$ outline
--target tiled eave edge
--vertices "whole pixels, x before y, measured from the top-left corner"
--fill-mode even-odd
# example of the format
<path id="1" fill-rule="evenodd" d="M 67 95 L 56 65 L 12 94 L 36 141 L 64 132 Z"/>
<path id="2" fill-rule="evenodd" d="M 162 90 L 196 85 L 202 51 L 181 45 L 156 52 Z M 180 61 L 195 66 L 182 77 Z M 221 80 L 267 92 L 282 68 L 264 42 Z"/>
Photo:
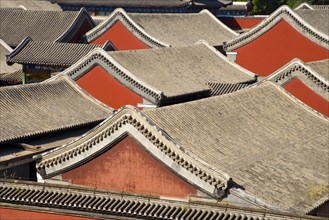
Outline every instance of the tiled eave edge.
<path id="1" fill-rule="evenodd" d="M 246 32 L 242 34 L 238 37 L 230 41 L 224 43 L 223 49 L 227 52 L 232 51 L 245 45 L 253 41 L 271 29 L 275 25 L 279 22 L 284 19 L 296 29 L 303 35 L 320 46 L 326 49 L 329 49 L 329 36 L 317 30 L 312 26 L 305 21 L 292 10 L 287 6 L 282 6 L 274 12 L 268 17 L 266 18 L 260 23 L 253 28 Z"/>
<path id="2" fill-rule="evenodd" d="M 171 45 L 161 42 L 160 40 L 156 39 L 147 33 L 135 22 L 134 22 L 124 10 L 120 8 L 114 10 L 110 16 L 95 27 L 93 29 L 86 33 L 85 37 L 87 42 L 91 42 L 95 40 L 105 33 L 108 30 L 118 21 L 119 21 L 136 37 L 145 44 L 151 48 L 165 47 L 169 47 Z"/>
<path id="3" fill-rule="evenodd" d="M 94 125 L 99 123 L 103 121 L 106 117 L 92 120 L 87 122 L 83 122 L 67 125 L 66 125 L 52 129 L 46 130 L 27 133 L 23 135 L 18 136 L 14 136 L 4 139 L 0 139 L 0 144 L 3 144 L 20 140 L 25 139 L 32 138 L 45 135 L 49 135 L 54 133 L 61 132 L 68 130 L 74 129 L 85 126 Z M 71 81 L 69 78 L 65 79 L 68 76 L 62 76 L 66 81 L 68 83 L 87 100 L 89 100 L 100 108 L 101 108 L 105 111 L 107 111 L 110 115 L 114 111 L 112 108 L 104 104 L 79 87 L 76 83 Z M 46 83 L 48 82 L 44 81 L 40 83 Z M 17 85 L 20 86 L 22 85 Z"/>
<path id="4" fill-rule="evenodd" d="M 311 220 L 320 219 L 312 216 L 292 215 L 288 213 L 280 212 L 271 212 L 266 210 L 256 209 L 246 209 L 236 206 L 217 203 L 212 200 L 202 200 L 190 198 L 189 200 L 181 199 L 173 199 L 150 196 L 141 196 L 132 194 L 112 192 L 108 191 L 84 187 L 59 185 L 44 183 L 37 183 L 24 181 L 4 180 L 0 180 L 0 207 L 6 208 L 69 215 L 73 215 L 104 219 L 107 219 L 115 216 L 120 219 L 125 217 L 129 218 L 158 219 L 191 219 L 200 220 L 209 219 L 253 220 L 270 219 L 277 220 L 288 219 Z"/>
<path id="5" fill-rule="evenodd" d="M 66 42 L 79 30 L 80 26 L 80 24 L 81 26 L 86 19 L 93 29 L 96 25 L 94 21 L 88 13 L 84 8 L 81 8 L 76 18 L 73 22 L 63 34 L 57 38 L 54 42 Z"/>
<path id="6" fill-rule="evenodd" d="M 12 65 L 15 63 L 11 61 L 13 60 L 12 59 L 26 47 L 32 40 L 30 37 L 26 37 L 14 48 L 16 49 L 14 49 L 9 53 L 11 54 L 6 55 L 6 61 L 8 65 Z"/>
<path id="7" fill-rule="evenodd" d="M 290 81 L 296 77 L 305 83 L 310 84 L 305 81 L 307 79 L 312 82 L 313 85 L 317 87 L 319 92 L 315 91 L 316 92 L 320 94 L 323 98 L 328 99 L 329 89 L 329 82 L 326 80 L 320 75 L 315 71 L 300 60 L 298 59 L 294 59 L 286 65 L 281 68 L 266 78 L 265 79 L 276 83 L 280 85 L 285 85 L 290 82 Z"/>
<path id="8" fill-rule="evenodd" d="M 216 198 L 224 197 L 228 184 L 232 180 L 228 175 L 216 169 L 192 156 L 177 144 L 164 132 L 138 110 L 128 107 L 123 107 L 113 116 L 96 128 L 88 133 L 80 139 L 70 144 L 66 145 L 42 155 L 40 159 L 37 163 L 37 169 L 42 177 L 47 178 L 54 176 L 72 169 L 92 159 L 115 145 L 120 140 L 128 135 L 132 136 L 152 155 L 179 176 L 202 191 Z"/>
<path id="9" fill-rule="evenodd" d="M 106 72 L 112 76 L 121 83 L 139 95 L 155 104 L 159 104 L 161 100 L 165 99 L 163 92 L 156 89 L 149 85 L 145 82 L 139 79 L 132 73 L 126 69 L 111 57 L 107 52 L 100 48 L 96 48 L 88 53 L 85 57 L 81 58 L 78 62 L 73 65 L 54 77 L 50 78 L 49 81 L 54 80 L 63 75 L 67 75 L 75 81 L 81 77 L 97 65 L 103 68 Z"/>

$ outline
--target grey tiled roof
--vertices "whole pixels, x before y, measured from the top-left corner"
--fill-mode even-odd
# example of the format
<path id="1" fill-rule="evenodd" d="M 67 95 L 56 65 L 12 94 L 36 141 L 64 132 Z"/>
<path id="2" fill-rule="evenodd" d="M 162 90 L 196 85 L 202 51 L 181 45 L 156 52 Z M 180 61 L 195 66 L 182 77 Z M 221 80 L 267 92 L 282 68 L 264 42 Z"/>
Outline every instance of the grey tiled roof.
<path id="1" fill-rule="evenodd" d="M 329 59 L 327 59 L 325 60 L 318 61 L 312 62 L 308 62 L 307 65 L 311 67 L 313 69 L 325 79 L 328 81 L 329 81 Z"/>
<path id="2" fill-rule="evenodd" d="M 2 85 L 6 85 L 21 84 L 22 82 L 23 71 L 21 70 L 16 71 L 11 73 L 4 73 L 0 74 L 0 86 Z"/>
<path id="3" fill-rule="evenodd" d="M 57 4 L 53 4 L 50 2 L 46 0 L 1 0 L 0 8 L 18 8 L 30 10 L 35 10 L 54 11 L 61 11 L 62 9 Z"/>
<path id="4" fill-rule="evenodd" d="M 67 77 L 63 77 L 57 81 L 51 82 L 12 86 L 0 88 L 0 119 L 1 123 L 0 142 L 1 143 L 44 134 L 88 124 L 98 122 L 109 116 L 112 112 L 112 109 L 106 107 L 87 94 L 71 80 Z"/>
<path id="5" fill-rule="evenodd" d="M 296 10 L 295 13 L 297 14 L 310 24 L 316 29 L 322 32 L 327 35 L 329 35 L 329 21 L 328 23 L 329 17 L 329 9 L 323 10 L 315 10 L 303 9 L 299 9 L 301 10 Z"/>
<path id="6" fill-rule="evenodd" d="M 132 195 L 99 190 L 83 187 L 57 185 L 53 184 L 43 184 L 24 181 L 1 180 L 0 185 L 0 202 L 10 208 L 18 205 L 24 205 L 30 208 L 30 210 L 43 211 L 54 213 L 78 214 L 80 216 L 105 219 L 111 218 L 148 219 L 165 219 L 172 220 L 176 219 L 185 220 L 189 219 L 202 220 L 260 220 L 267 219 L 276 220 L 295 219 L 303 220 L 316 218 L 309 216 L 295 216 L 288 213 L 270 212 L 265 210 L 249 209 L 242 209 L 238 207 L 229 205 L 219 204 L 213 201 L 209 201 L 205 202 L 196 198 L 191 198 L 190 201 L 182 200 L 172 200 L 161 198 Z M 56 211 L 52 208 L 56 207 Z"/>
<path id="7" fill-rule="evenodd" d="M 110 52 L 109 55 L 121 65 L 136 76 L 139 79 L 145 82 L 155 88 L 163 92 L 166 97 L 173 97 L 210 90 L 206 83 L 230 83 L 234 84 L 243 82 L 254 79 L 254 75 L 246 70 L 241 69 L 229 62 L 226 58 L 213 48 L 204 44 L 195 45 L 195 46 L 146 50 L 126 51 Z"/>
<path id="8" fill-rule="evenodd" d="M 151 0 L 153 1 L 145 0 L 51 0 L 51 2 L 59 4 L 68 5 L 91 6 L 89 5 L 98 6 L 119 7 L 173 7 L 189 5 L 191 2 L 191 0 Z"/>
<path id="9" fill-rule="evenodd" d="M 183 46 L 192 45 L 201 40 L 205 40 L 211 45 L 215 46 L 222 45 L 224 41 L 230 40 L 236 37 L 238 34 L 233 31 L 223 24 L 208 11 L 204 10 L 199 13 L 169 14 L 162 13 L 158 14 L 151 13 L 147 14 L 137 13 L 128 13 L 128 15 L 150 35 L 164 43 L 174 46 Z"/>
<path id="10" fill-rule="evenodd" d="M 0 9 L 0 19 L 1 23 L 0 30 L 0 38 L 4 40 L 6 43 L 12 47 L 16 47 L 25 37 L 30 37 L 36 41 L 47 41 L 51 42 L 56 40 L 64 34 L 71 28 L 73 24 L 78 25 L 76 24 L 80 22 L 74 23 L 74 22 L 83 17 L 88 15 L 86 11 L 33 11 L 27 10 L 5 9 Z"/>
<path id="11" fill-rule="evenodd" d="M 323 155 L 328 155 L 329 151 L 328 141 L 329 123 L 328 119 L 306 108 L 289 95 L 280 86 L 267 82 L 258 86 L 242 90 L 231 94 L 209 98 L 197 101 L 150 110 L 145 110 L 144 113 L 158 126 L 162 129 L 189 153 L 231 176 L 233 181 L 243 189 L 248 194 L 256 197 L 270 206 L 301 213 L 305 213 L 312 208 L 320 200 L 328 197 L 324 193 L 311 193 L 322 187 L 328 187 L 329 158 Z M 251 199 L 254 203 L 257 200 Z"/>
<path id="12" fill-rule="evenodd" d="M 7 65 L 6 59 L 6 55 L 7 55 L 11 52 L 2 44 L 5 44 L 6 43 L 1 41 L 0 44 L 0 74 L 11 73 L 18 71 L 22 69 L 21 65 Z"/>
<path id="13" fill-rule="evenodd" d="M 84 56 L 89 52 L 97 47 L 102 48 L 102 45 L 92 44 L 65 43 L 30 41 L 25 45 L 21 48 L 17 47 L 8 57 L 7 62 L 10 63 L 28 64 L 41 65 L 62 66 L 67 67 L 77 62 L 80 58 Z"/>

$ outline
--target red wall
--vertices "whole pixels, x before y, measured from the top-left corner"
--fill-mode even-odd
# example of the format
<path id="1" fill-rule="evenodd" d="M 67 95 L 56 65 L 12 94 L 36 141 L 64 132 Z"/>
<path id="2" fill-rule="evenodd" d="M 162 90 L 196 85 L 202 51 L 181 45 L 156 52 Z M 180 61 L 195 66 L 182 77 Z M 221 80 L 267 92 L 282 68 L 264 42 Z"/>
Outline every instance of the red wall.
<path id="1" fill-rule="evenodd" d="M 241 18 L 237 17 L 220 17 L 219 20 L 225 24 L 225 25 L 234 30 L 249 29 L 253 28 L 255 26 L 259 23 L 265 18 L 263 17 L 245 17 Z"/>
<path id="2" fill-rule="evenodd" d="M 329 58 L 329 51 L 319 46 L 305 37 L 291 26 L 286 21 L 282 20 L 270 30 L 255 40 L 234 51 L 238 53 L 237 56 L 236 63 L 253 72 L 262 76 L 267 76 L 275 71 L 293 59 L 298 58 L 304 61 L 304 62 L 315 61 Z"/>
<path id="3" fill-rule="evenodd" d="M 164 196 L 181 198 L 197 194 L 197 189 L 176 175 L 160 162 L 151 155 L 135 140 L 131 137 L 127 136 L 112 148 L 96 158 L 89 162 L 63 174 L 63 179 L 70 180 L 75 184 L 111 190 L 137 193 L 140 194 L 147 194 L 159 196 Z"/>
<path id="4" fill-rule="evenodd" d="M 297 98 L 303 102 L 317 111 L 327 116 L 329 116 L 329 102 L 325 99 L 320 96 L 308 87 L 301 81 L 298 79 L 294 79 L 286 85 L 284 87 L 285 89 Z"/>
<path id="5" fill-rule="evenodd" d="M 86 218 L 70 216 L 55 214 L 40 212 L 30 211 L 26 211 L 14 209 L 4 208 L 0 208 L 0 219 L 3 220 L 32 220 L 30 219 L 37 220 L 86 220 L 91 220 L 91 218 Z"/>
<path id="6" fill-rule="evenodd" d="M 97 39 L 91 42 L 93 44 L 104 44 L 109 39 L 118 50 L 128 50 L 143 49 L 147 49 L 150 47 L 143 43 L 136 37 L 119 21 L 117 21 L 114 25 Z"/>
<path id="7" fill-rule="evenodd" d="M 137 107 L 137 103 L 143 103 L 143 98 L 139 96 L 123 85 L 121 84 L 109 74 L 100 66 L 96 66 L 87 73 L 77 80 L 77 84 L 89 93 L 100 101 L 113 108 L 117 109 L 125 105 L 132 105 Z"/>

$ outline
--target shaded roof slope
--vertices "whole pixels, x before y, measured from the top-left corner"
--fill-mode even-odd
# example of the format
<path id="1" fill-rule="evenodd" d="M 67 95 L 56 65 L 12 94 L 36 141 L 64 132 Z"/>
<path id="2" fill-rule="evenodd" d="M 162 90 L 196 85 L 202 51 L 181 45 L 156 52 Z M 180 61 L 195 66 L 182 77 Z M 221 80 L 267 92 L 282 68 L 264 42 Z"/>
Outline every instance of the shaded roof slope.
<path id="1" fill-rule="evenodd" d="M 307 65 L 309 66 L 313 69 L 319 74 L 326 80 L 329 81 L 329 59 L 327 59 L 325 60 L 318 61 L 312 62 L 308 62 Z"/>
<path id="2" fill-rule="evenodd" d="M 278 86 L 268 82 L 258 86 L 230 94 L 177 105 L 150 110 L 145 110 L 144 114 L 152 119 L 155 124 L 161 128 L 189 153 L 231 176 L 233 181 L 243 188 L 249 194 L 258 198 L 269 206 L 306 213 L 320 200 L 328 196 L 324 194 L 310 195 L 314 187 L 328 187 L 328 180 L 329 158 L 324 156 L 329 154 L 328 140 L 329 124 L 328 119 L 314 113 L 303 106 Z M 255 198 L 249 201 L 256 202 Z"/>
<path id="3" fill-rule="evenodd" d="M 60 66 L 64 66 L 66 67 L 71 65 L 78 61 L 78 60 L 92 50 L 96 48 L 102 48 L 104 45 L 90 44 L 67 43 L 47 42 L 42 42 L 34 41 L 26 39 L 17 47 L 16 47 L 14 51 L 8 55 L 7 63 L 11 64 L 15 63 L 26 64 L 45 65 Z"/>
<path id="4" fill-rule="evenodd" d="M 207 10 L 204 10 L 199 13 L 171 14 L 167 14 L 163 13 L 159 14 L 149 13 L 150 14 L 134 13 L 128 13 L 129 16 L 145 31 L 150 35 L 160 41 L 173 46 L 181 46 L 192 45 L 201 40 L 206 40 L 211 45 L 217 46 L 218 45 L 222 45 L 224 41 L 230 40 L 239 35 L 230 29 L 216 18 Z"/>
<path id="5" fill-rule="evenodd" d="M 66 33 L 71 30 L 73 24 L 77 24 L 78 20 L 85 16 L 89 16 L 85 10 L 75 11 L 40 11 L 9 9 L 0 9 L 0 18 L 1 22 L 0 31 L 0 38 L 4 40 L 7 44 L 13 47 L 17 46 L 25 37 L 30 37 L 34 40 L 39 41 L 55 41 L 65 36 Z"/>
<path id="6" fill-rule="evenodd" d="M 36 10 L 55 11 L 62 11 L 62 9 L 57 4 L 53 4 L 47 0 L 1 0 L 0 8 L 19 8 L 27 10 Z"/>
<path id="7" fill-rule="evenodd" d="M 21 70 L 22 68 L 21 66 L 16 64 L 11 66 L 6 64 L 6 55 L 11 54 L 9 53 L 13 51 L 12 50 L 5 42 L 0 39 L 0 74 L 8 73 L 12 73 Z"/>
<path id="8" fill-rule="evenodd" d="M 250 72 L 238 67 L 230 62 L 221 54 L 213 48 L 204 44 L 199 45 L 175 48 L 166 48 L 145 50 L 127 51 L 109 52 L 109 55 L 122 66 L 141 80 L 155 88 L 163 92 L 165 96 L 172 97 L 201 91 L 210 90 L 206 83 L 239 83 L 248 81 L 254 79 L 254 75 Z"/>
<path id="9" fill-rule="evenodd" d="M 67 77 L 62 77 L 56 81 L 14 86 L 0 88 L 0 118 L 1 124 L 0 143 L 6 142 L 33 136 L 57 131 L 97 122 L 107 117 L 112 113 L 111 109 L 100 103 L 84 92 L 71 80 Z"/>

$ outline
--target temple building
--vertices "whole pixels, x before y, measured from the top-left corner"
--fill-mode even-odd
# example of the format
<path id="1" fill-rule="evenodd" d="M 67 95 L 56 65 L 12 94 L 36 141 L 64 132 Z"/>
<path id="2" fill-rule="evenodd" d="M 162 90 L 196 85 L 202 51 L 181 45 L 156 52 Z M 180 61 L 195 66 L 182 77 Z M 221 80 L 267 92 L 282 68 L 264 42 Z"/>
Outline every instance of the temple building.
<path id="1" fill-rule="evenodd" d="M 94 127 L 103 120 L 112 114 L 113 110 L 98 101 L 80 88 L 68 77 L 64 76 L 56 81 L 23 85 L 0 87 L 0 127 L 0 174 L 1 178 L 7 178 L 11 177 L 17 179 L 36 180 L 35 165 L 33 157 L 37 154 L 62 145 L 71 141 L 80 136 Z"/>
<path id="2" fill-rule="evenodd" d="M 232 57 L 236 63 L 249 70 L 261 76 L 267 76 L 285 65 L 296 57 L 304 62 L 309 62 L 321 60 L 329 58 L 329 22 L 328 24 L 329 16 L 328 10 L 311 10 L 307 9 L 293 10 L 286 6 L 282 6 L 253 28 L 233 39 L 225 43 L 224 48 L 228 56 Z"/>
<path id="3" fill-rule="evenodd" d="M 47 42 L 43 42 L 33 41 L 30 37 L 26 37 L 11 53 L 7 54 L 7 64 L 11 65 L 16 64 L 14 65 L 21 64 L 22 66 L 23 76 L 22 74 L 23 83 L 30 83 L 39 82 L 47 79 L 54 75 L 55 75 L 64 70 L 75 63 L 81 58 L 87 54 L 92 50 L 96 48 L 101 48 L 107 51 L 111 51 L 116 50 L 109 41 L 105 42 L 103 45 L 91 44 L 67 43 Z"/>
<path id="4" fill-rule="evenodd" d="M 171 106 L 141 111 L 130 107 L 124 107 L 81 138 L 42 155 L 36 165 L 39 176 L 39 182 L 80 185 L 100 189 L 145 195 L 185 199 L 191 197 L 197 197 L 214 199 L 231 204 L 237 204 L 241 207 L 258 208 L 307 214 L 322 206 L 326 206 L 327 196 L 324 190 L 327 186 L 329 158 L 322 156 L 328 154 L 328 118 L 311 110 L 291 96 L 281 87 L 271 82 L 265 82 L 259 85 L 230 94 L 200 100 Z"/>
<path id="5" fill-rule="evenodd" d="M 94 44 L 103 44 L 108 40 L 112 42 L 115 47 L 119 50 L 127 50 L 166 47 L 191 46 L 201 40 L 207 41 L 210 45 L 218 47 L 220 51 L 224 42 L 236 38 L 238 34 L 219 21 L 213 14 L 206 10 L 196 13 L 185 14 L 183 13 L 174 14 L 168 13 L 157 13 L 153 14 L 141 13 L 127 13 L 122 9 L 116 9 L 112 14 L 103 20 L 94 28 L 85 34 L 85 41 Z"/>
<path id="6" fill-rule="evenodd" d="M 26 37 L 29 37 L 36 41 L 61 42 L 79 43 L 83 38 L 80 37 L 95 26 L 94 20 L 89 15 L 86 10 L 82 9 L 79 11 L 47 11 L 12 9 L 2 9 L 1 7 L 0 12 L 1 27 L 0 25 L 0 38 L 7 43 L 10 47 L 14 48 L 20 44 Z"/>
<path id="7" fill-rule="evenodd" d="M 107 52 L 99 48 L 95 49 L 82 58 L 76 63 L 57 76 L 67 75 L 77 82 L 78 85 L 100 101 L 115 109 L 117 109 L 125 105 L 131 105 L 141 108 L 151 108 L 179 103 L 232 92 L 249 86 L 257 80 L 257 76 L 250 72 L 229 61 L 226 57 L 212 47 L 205 43 L 201 43 L 194 46 L 171 48 L 161 48 L 150 50 L 122 51 Z M 56 80 L 56 76 L 49 80 Z"/>

